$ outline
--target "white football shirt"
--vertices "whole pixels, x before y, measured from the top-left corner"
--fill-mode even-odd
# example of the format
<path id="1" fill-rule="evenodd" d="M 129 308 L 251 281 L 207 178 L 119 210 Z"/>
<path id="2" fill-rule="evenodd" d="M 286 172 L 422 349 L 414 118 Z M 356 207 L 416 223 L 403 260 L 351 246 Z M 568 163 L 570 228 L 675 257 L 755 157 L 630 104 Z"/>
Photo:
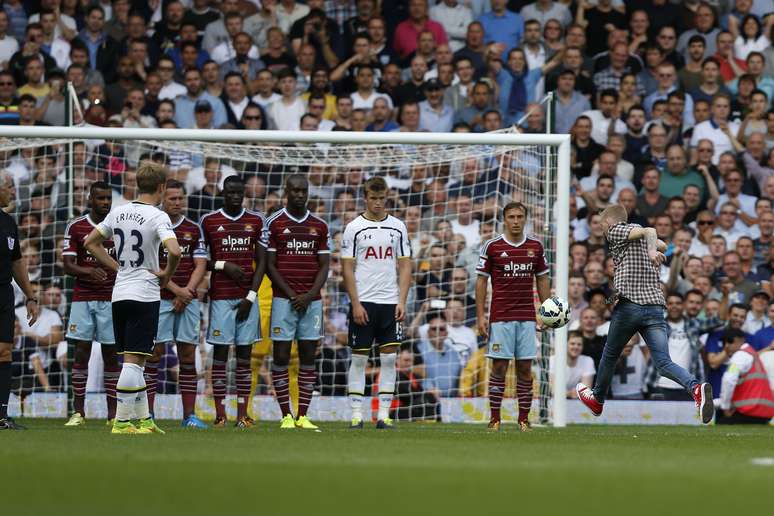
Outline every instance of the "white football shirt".
<path id="1" fill-rule="evenodd" d="M 399 296 L 397 269 L 397 259 L 411 257 L 411 247 L 405 223 L 389 214 L 381 221 L 369 220 L 362 214 L 346 225 L 342 240 L 341 259 L 355 259 L 355 278 L 357 291 L 361 302 L 369 302 L 379 304 L 397 304 Z"/>
<path id="2" fill-rule="evenodd" d="M 112 301 L 130 300 L 144 302 L 152 302 L 160 300 L 159 278 L 153 273 L 159 270 L 158 248 L 164 241 L 176 238 L 168 214 L 155 207 L 138 201 L 134 201 L 111 210 L 102 223 L 97 225 L 97 230 L 106 238 L 113 237 L 119 269 L 113 289 Z"/>

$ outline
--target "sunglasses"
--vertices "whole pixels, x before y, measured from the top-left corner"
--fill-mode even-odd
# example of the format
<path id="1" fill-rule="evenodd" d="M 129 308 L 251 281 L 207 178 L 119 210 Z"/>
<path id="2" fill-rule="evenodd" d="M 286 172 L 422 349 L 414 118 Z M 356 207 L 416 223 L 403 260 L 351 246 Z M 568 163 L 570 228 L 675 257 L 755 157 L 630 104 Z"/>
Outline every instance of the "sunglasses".
<path id="1" fill-rule="evenodd" d="M 243 119 L 246 120 L 251 120 L 255 121 L 257 120 L 261 120 L 261 117 L 259 116 L 243 116 Z"/>
<path id="2" fill-rule="evenodd" d="M 705 225 L 714 225 L 714 221 L 708 220 L 704 220 L 702 221 L 698 221 L 697 224 L 700 225 L 704 226 Z"/>
<path id="3" fill-rule="evenodd" d="M 720 213 L 723 215 L 736 215 L 736 212 L 734 211 L 721 211 Z"/>

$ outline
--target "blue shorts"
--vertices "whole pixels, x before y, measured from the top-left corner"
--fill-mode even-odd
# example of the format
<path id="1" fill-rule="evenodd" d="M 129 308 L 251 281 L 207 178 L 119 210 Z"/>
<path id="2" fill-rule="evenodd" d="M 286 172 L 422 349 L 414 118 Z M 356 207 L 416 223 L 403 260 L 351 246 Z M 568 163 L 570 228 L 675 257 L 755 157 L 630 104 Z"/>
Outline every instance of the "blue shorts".
<path id="1" fill-rule="evenodd" d="M 246 320 L 240 322 L 236 321 L 237 309 L 242 299 L 212 300 L 209 305 L 209 319 L 207 339 L 207 343 L 214 345 L 251 345 L 260 340 L 260 316 L 257 303 L 252 303 L 250 311 Z"/>
<path id="2" fill-rule="evenodd" d="M 537 357 L 537 346 L 536 325 L 535 321 L 509 321 L 492 323 L 490 327 L 490 337 L 486 356 L 495 359 L 506 359 L 529 360 Z"/>
<path id="3" fill-rule="evenodd" d="M 311 301 L 305 312 L 300 313 L 293 309 L 289 299 L 274 297 L 272 301 L 271 320 L 271 338 L 275 341 L 288 341 L 297 340 L 316 341 L 322 338 L 322 300 Z"/>
<path id="4" fill-rule="evenodd" d="M 71 307 L 66 338 L 70 339 L 91 342 L 96 341 L 102 344 L 114 345 L 116 341 L 114 334 L 112 308 L 112 301 L 76 301 L 71 303 Z"/>
<path id="5" fill-rule="evenodd" d="M 160 343 L 175 342 L 179 343 L 198 344 L 200 335 L 201 318 L 199 301 L 195 299 L 188 304 L 182 313 L 175 313 L 173 309 L 173 301 L 162 299 L 160 303 L 158 327 L 155 342 Z"/>

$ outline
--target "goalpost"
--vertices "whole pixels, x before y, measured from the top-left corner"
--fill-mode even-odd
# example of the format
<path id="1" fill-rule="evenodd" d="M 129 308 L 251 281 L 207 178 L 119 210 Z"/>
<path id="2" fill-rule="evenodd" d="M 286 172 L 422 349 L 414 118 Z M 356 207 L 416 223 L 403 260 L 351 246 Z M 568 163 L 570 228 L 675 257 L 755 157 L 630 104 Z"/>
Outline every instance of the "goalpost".
<path id="1" fill-rule="evenodd" d="M 569 256 L 570 135 L 520 134 L 508 131 L 493 133 L 377 133 L 103 128 L 99 127 L 26 127 L 0 126 L 0 168 L 13 178 L 15 198 L 7 211 L 19 222 L 23 255 L 52 312 L 60 312 L 62 335 L 66 331 L 72 280 L 61 271 L 62 234 L 67 220 L 84 212 L 90 182 L 106 178 L 115 189 L 114 205 L 132 197 L 133 172 L 142 156 L 166 161 L 173 176 L 186 183 L 192 219 L 204 213 L 192 195 L 210 182 L 220 182 L 229 175 L 238 174 L 247 180 L 246 207 L 264 212 L 281 208 L 283 179 L 290 173 L 305 173 L 310 180 L 310 209 L 329 223 L 334 243 L 330 278 L 324 290 L 326 329 L 318 360 L 318 386 L 311 416 L 320 419 L 344 419 L 349 415 L 346 395 L 346 314 L 349 304 L 343 291 L 336 251 L 344 226 L 363 209 L 361 182 L 370 176 L 384 176 L 390 187 L 389 212 L 406 221 L 412 240 L 414 272 L 404 328 L 407 334 L 406 348 L 421 357 L 417 343 L 427 337 L 426 316 L 442 311 L 453 334 L 445 344 L 455 357 L 434 368 L 399 365 L 398 399 L 411 419 L 435 419 L 439 411 L 445 421 L 483 421 L 488 413 L 485 388 L 488 370 L 479 339 L 464 327 L 476 328 L 470 309 L 480 239 L 501 231 L 501 207 L 515 199 L 529 207 L 528 233 L 544 243 L 551 267 L 554 294 L 567 299 Z M 68 410 L 67 343 L 43 343 L 43 336 L 20 335 L 18 328 L 14 356 L 16 362 L 12 413 L 20 413 L 22 398 L 25 415 L 63 417 Z M 534 367 L 535 395 L 532 418 L 559 427 L 566 425 L 565 395 L 566 328 L 538 335 L 540 355 Z M 257 376 L 254 410 L 269 418 L 275 409 L 264 375 L 270 359 L 255 351 Z M 175 393 L 174 354 L 172 349 L 156 411 L 175 417 L 176 396 L 165 401 L 163 392 Z M 101 414 L 105 396 L 89 395 L 86 413 Z M 200 394 L 206 391 L 207 346 L 202 341 Z M 504 419 L 515 418 L 515 398 L 503 401 Z M 99 369 L 90 370 L 90 392 L 100 391 Z M 44 328 L 27 330 L 41 333 L 55 325 L 57 316 L 51 312 Z M 554 393 L 549 386 L 548 363 L 554 354 Z M 212 403 L 200 395 L 199 408 L 206 411 Z"/>

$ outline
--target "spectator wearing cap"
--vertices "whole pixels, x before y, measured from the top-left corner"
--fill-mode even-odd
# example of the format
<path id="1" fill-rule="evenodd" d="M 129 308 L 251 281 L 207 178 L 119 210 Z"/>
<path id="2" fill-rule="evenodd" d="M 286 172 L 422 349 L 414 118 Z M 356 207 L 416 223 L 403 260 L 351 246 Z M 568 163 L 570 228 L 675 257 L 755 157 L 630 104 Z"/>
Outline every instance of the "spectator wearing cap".
<path id="1" fill-rule="evenodd" d="M 591 107 L 587 98 L 575 89 L 576 80 L 576 76 L 574 72 L 570 70 L 564 70 L 559 74 L 556 91 L 557 100 L 555 108 L 555 128 L 556 132 L 562 134 L 569 133 L 576 119 L 584 112 L 590 110 Z"/>
<path id="2" fill-rule="evenodd" d="M 430 79 L 425 83 L 424 88 L 426 99 L 419 103 L 420 111 L 420 129 L 432 132 L 450 132 L 453 125 L 454 113 L 451 107 L 445 104 L 443 99 L 444 89 L 438 79 Z"/>
<path id="3" fill-rule="evenodd" d="M 774 416 L 774 396 L 768 379 L 768 375 L 755 348 L 749 344 L 745 334 L 738 330 L 729 329 L 723 336 L 723 352 L 728 358 L 729 367 L 724 371 L 720 381 L 722 387 L 719 406 L 722 412 L 717 415 L 717 424 L 768 424 Z M 713 389 L 713 394 L 719 394 Z"/>
<path id="4" fill-rule="evenodd" d="M 267 109 L 267 113 L 275 129 L 282 130 L 298 130 L 300 127 L 300 117 L 306 113 L 306 106 L 302 99 L 296 94 L 296 75 L 291 69 L 284 69 L 278 75 L 279 90 L 281 98 L 271 103 Z"/>
<path id="5" fill-rule="evenodd" d="M 200 71 L 196 69 L 189 69 L 185 73 L 186 94 L 178 96 L 175 100 L 176 110 L 175 117 L 175 121 L 180 128 L 193 128 L 197 122 L 194 116 L 194 109 L 198 101 L 207 101 L 212 112 L 212 123 L 213 127 L 219 127 L 228 122 L 225 107 L 219 98 L 215 97 L 203 89 L 202 77 Z"/>
<path id="6" fill-rule="evenodd" d="M 771 326 L 771 320 L 768 313 L 770 302 L 770 295 L 764 290 L 758 290 L 752 296 L 750 300 L 750 309 L 747 314 L 744 325 L 742 327 L 742 331 L 753 336 L 753 342 L 755 342 L 755 335 L 765 328 Z"/>
<path id="7" fill-rule="evenodd" d="M 410 54 L 416 50 L 418 38 L 421 33 L 426 30 L 432 32 L 435 44 L 448 43 L 448 39 L 445 30 L 441 24 L 428 18 L 428 0 L 409 0 L 408 5 L 408 18 L 397 25 L 393 38 L 393 47 L 399 58 L 406 59 Z M 497 1 L 505 3 L 504 0 L 492 0 Z"/>
<path id="8" fill-rule="evenodd" d="M 100 71 L 108 84 L 114 80 L 116 69 L 115 64 L 119 54 L 119 44 L 104 31 L 105 19 L 105 11 L 99 4 L 93 4 L 86 9 L 85 24 L 77 37 L 87 46 L 91 68 Z"/>

